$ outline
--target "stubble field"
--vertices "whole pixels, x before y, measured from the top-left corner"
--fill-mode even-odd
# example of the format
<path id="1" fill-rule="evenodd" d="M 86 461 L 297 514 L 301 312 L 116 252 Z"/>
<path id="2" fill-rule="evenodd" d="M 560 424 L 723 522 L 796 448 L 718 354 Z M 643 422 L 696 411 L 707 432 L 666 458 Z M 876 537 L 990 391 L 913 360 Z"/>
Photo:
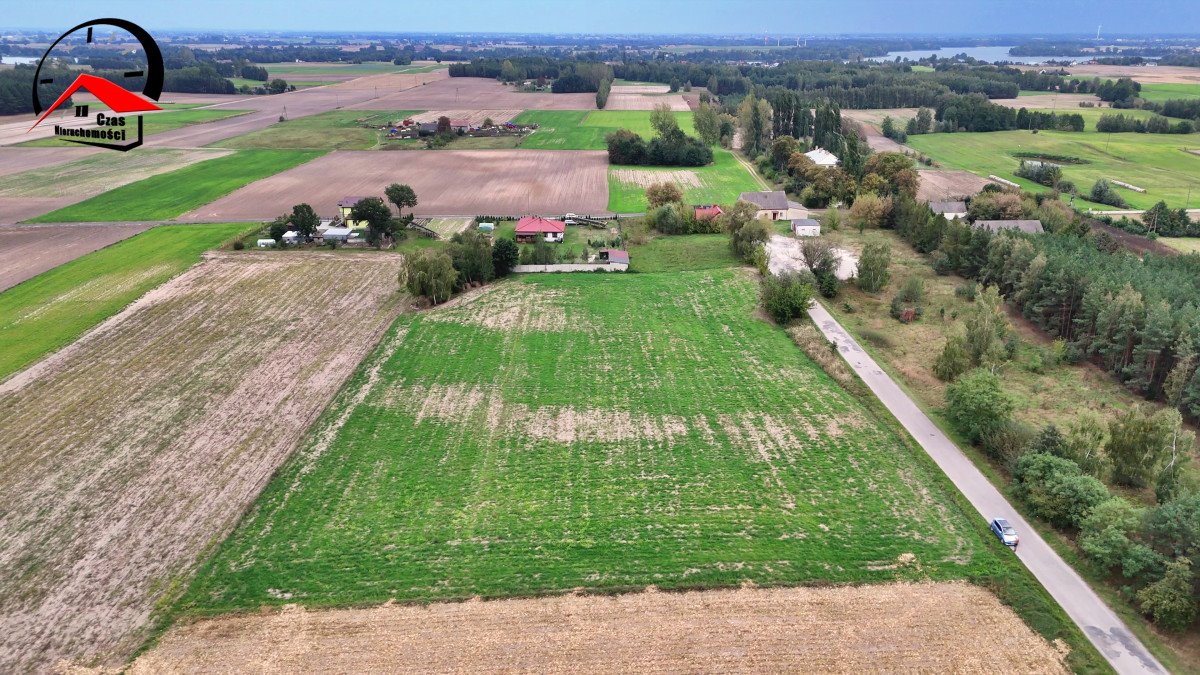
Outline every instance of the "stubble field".
<path id="1" fill-rule="evenodd" d="M 402 316 L 233 535 L 222 545 L 181 603 L 182 614 L 205 615 L 292 603 L 325 606 L 551 594 L 575 589 L 697 588 L 732 585 L 968 578 L 1007 566 L 918 455 L 798 350 L 785 333 L 754 316 L 758 285 L 738 269 L 673 274 L 553 276 L 500 283 L 422 315 Z"/>
<path id="2" fill-rule="evenodd" d="M 319 254 L 304 256 L 252 253 L 216 256 L 149 294 L 80 341 L 0 385 L 0 491 L 7 496 L 0 510 L 0 663 L 19 671 L 46 669 L 62 659 L 101 665 L 121 665 L 144 640 L 154 613 L 185 585 L 199 556 L 228 532 L 402 306 L 395 282 L 399 256 Z"/>

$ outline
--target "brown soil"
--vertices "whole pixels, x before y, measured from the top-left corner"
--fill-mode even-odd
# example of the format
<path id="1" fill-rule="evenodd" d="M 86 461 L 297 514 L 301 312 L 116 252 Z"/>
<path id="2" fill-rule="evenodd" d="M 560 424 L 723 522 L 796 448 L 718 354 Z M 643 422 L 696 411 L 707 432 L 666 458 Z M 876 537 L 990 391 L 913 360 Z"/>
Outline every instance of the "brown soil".
<path id="1" fill-rule="evenodd" d="M 62 225 L 0 226 L 0 292 L 19 283 L 85 254 L 99 249 L 148 229 L 148 224 L 104 224 L 100 225 Z"/>
<path id="2" fill-rule="evenodd" d="M 910 118 L 915 117 L 917 109 L 913 108 L 898 108 L 896 109 L 868 109 L 842 110 L 842 116 L 859 122 L 859 127 L 871 150 L 875 152 L 904 152 L 904 146 L 884 136 L 879 129 L 884 117 L 892 117 L 901 128 Z"/>
<path id="3" fill-rule="evenodd" d="M 579 213 L 603 213 L 608 206 L 607 153 L 600 151 L 484 150 L 467 151 L 435 150 L 398 152 L 348 151 L 334 152 L 290 170 L 256 182 L 184 216 L 180 220 L 245 220 L 272 217 L 301 202 L 310 203 L 320 215 L 333 216 L 337 201 L 348 195 L 382 195 L 385 186 L 394 182 L 410 184 L 419 197 L 416 215 L 509 215 Z"/>
<path id="4" fill-rule="evenodd" d="M 993 99 L 993 103 L 1013 108 L 1044 109 L 1053 109 L 1065 112 L 1075 112 L 1081 109 L 1078 103 L 1085 102 L 1093 103 L 1097 107 L 1107 107 L 1097 96 L 1090 94 L 1058 93 L 1047 93 L 1007 99 Z"/>
<path id="5" fill-rule="evenodd" d="M 396 93 L 387 94 L 365 102 L 346 106 L 350 108 L 396 110 L 482 109 L 595 110 L 595 95 L 590 93 L 555 94 L 549 93 L 523 93 L 510 86 L 504 85 L 493 79 L 479 78 L 448 78 L 445 71 L 435 71 L 441 78 L 428 84 Z M 338 86 L 346 87 L 365 82 L 369 77 Z"/>
<path id="6" fill-rule="evenodd" d="M 1096 76 L 1113 79 L 1121 77 L 1129 77 L 1139 82 L 1146 83 L 1186 83 L 1193 84 L 1200 83 L 1200 69 L 1181 66 L 1157 66 L 1153 67 L 1135 66 L 1096 65 L 1073 65 L 1066 69 L 1071 75 L 1090 78 Z M 1024 68 L 1040 69 L 1036 66 L 1029 66 Z"/>
<path id="7" fill-rule="evenodd" d="M 610 92 L 612 94 L 668 94 L 671 88 L 666 84 L 649 84 L 647 85 L 612 85 Z"/>
<path id="8" fill-rule="evenodd" d="M 945 201 L 956 200 L 977 194 L 989 181 L 970 172 L 958 170 L 936 169 L 918 171 L 921 179 L 918 191 L 918 199 L 924 201 Z"/>
<path id="9" fill-rule="evenodd" d="M 412 116 L 413 120 L 419 122 L 436 122 L 442 115 L 452 120 L 459 119 L 466 119 L 473 126 L 481 126 L 483 121 L 489 118 L 496 124 L 505 124 L 524 111 L 520 109 L 454 109 L 431 111 Z"/>
<path id="10" fill-rule="evenodd" d="M 62 658 L 111 665 L 123 663 L 142 642 L 154 609 L 182 589 L 204 551 L 228 533 L 331 398 L 402 308 L 394 283 L 400 256 L 263 253 L 216 255 L 148 295 L 77 342 L 0 386 L 0 491 L 7 497 L 0 513 L 0 663 L 15 671 L 45 670 Z"/>
<path id="11" fill-rule="evenodd" d="M 635 93 L 617 93 L 616 86 L 610 96 L 605 106 L 605 110 L 634 110 L 639 111 L 652 110 L 657 106 L 665 103 L 669 105 L 671 110 L 683 112 L 691 110 L 688 104 L 681 95 L 658 95 Z"/>
<path id="12" fill-rule="evenodd" d="M 853 587 L 727 590 L 678 593 L 647 592 L 615 596 L 569 596 L 418 606 L 386 605 L 369 609 L 310 611 L 292 605 L 280 612 L 219 618 L 178 626 L 132 665 L 131 673 L 248 672 L 824 672 L 989 672 L 1066 673 L 1061 651 L 1035 634 L 987 590 L 961 583 L 927 583 Z"/>

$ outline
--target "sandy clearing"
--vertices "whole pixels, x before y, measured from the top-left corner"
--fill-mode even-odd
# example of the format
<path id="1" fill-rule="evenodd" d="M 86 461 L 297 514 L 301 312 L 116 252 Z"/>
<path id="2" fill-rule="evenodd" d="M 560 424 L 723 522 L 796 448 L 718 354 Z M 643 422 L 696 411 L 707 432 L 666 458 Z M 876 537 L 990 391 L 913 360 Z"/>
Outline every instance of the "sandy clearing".
<path id="1" fill-rule="evenodd" d="M 267 614 L 225 617 L 174 627 L 157 646 L 133 663 L 131 673 L 308 672 L 944 672 L 983 673 L 1001 670 L 1032 673 L 1066 673 L 1062 653 L 1027 627 L 987 590 L 961 583 L 926 583 L 853 587 L 721 590 L 679 593 L 647 592 L 614 596 L 568 596 L 419 606 L 386 605 L 369 609 L 308 611 L 296 606 Z"/>
<path id="2" fill-rule="evenodd" d="M 83 225 L 52 225 L 0 226 L 0 292 L 19 283 L 76 258 L 149 229 L 149 224 L 87 224 Z"/>
<path id="3" fill-rule="evenodd" d="M 961 199 L 963 197 L 976 195 L 990 181 L 967 171 L 942 169 L 922 169 L 917 172 L 921 178 L 917 198 L 923 201 L 944 201 Z"/>
<path id="4" fill-rule="evenodd" d="M 121 664 L 144 639 L 147 620 L 166 592 L 190 576 L 200 554 L 232 528 L 309 426 L 402 308 L 394 280 L 400 260 L 392 255 L 254 253 L 215 255 L 153 292 L 78 341 L 0 386 L 0 490 L 8 497 L 0 515 L 0 662 L 17 671 L 42 670 L 62 658 Z"/>
<path id="5" fill-rule="evenodd" d="M 318 213 L 332 217 L 337 201 L 348 195 L 382 195 L 385 186 L 394 182 L 411 184 L 419 198 L 416 215 L 494 215 L 559 214 L 567 212 L 602 213 L 608 208 L 607 152 L 595 151 L 483 150 L 460 151 L 435 150 L 394 152 L 344 151 L 330 153 L 300 166 L 256 182 L 181 217 L 181 220 L 248 220 L 273 217 L 300 202 L 310 203 Z"/>
<path id="6" fill-rule="evenodd" d="M 676 183 L 682 188 L 701 188 L 701 181 L 694 170 L 655 171 L 634 169 L 617 169 L 613 171 L 614 177 L 621 183 L 643 187 L 648 187 L 652 184 L 667 181 Z"/>
<path id="7" fill-rule="evenodd" d="M 605 106 L 605 110 L 653 110 L 656 106 L 667 103 L 672 111 L 686 112 L 692 110 L 681 95 L 661 95 L 616 93 L 615 90 L 610 96 Z"/>
<path id="8" fill-rule="evenodd" d="M 412 116 L 414 121 L 425 123 L 436 122 L 440 116 L 445 116 L 452 120 L 459 119 L 467 119 L 472 126 L 481 126 L 484 121 L 489 118 L 496 124 L 505 124 L 524 111 L 516 108 L 505 109 L 490 109 L 458 109 L 430 111 Z"/>
<path id="9" fill-rule="evenodd" d="M 385 95 L 370 101 L 347 106 L 351 108 L 401 110 L 474 109 L 595 110 L 595 95 L 590 93 L 555 94 L 547 93 L 525 93 L 488 78 L 450 78 L 445 76 L 446 71 L 437 71 L 444 74 L 441 78 L 419 87 Z"/>
<path id="10" fill-rule="evenodd" d="M 773 234 L 766 246 L 769 271 L 776 275 L 782 272 L 797 272 L 808 269 L 805 265 L 802 250 L 802 239 L 792 236 Z M 858 257 L 850 251 L 838 248 L 834 251 L 840 256 L 839 265 L 836 275 L 839 279 L 847 280 L 855 276 L 857 271 Z"/>

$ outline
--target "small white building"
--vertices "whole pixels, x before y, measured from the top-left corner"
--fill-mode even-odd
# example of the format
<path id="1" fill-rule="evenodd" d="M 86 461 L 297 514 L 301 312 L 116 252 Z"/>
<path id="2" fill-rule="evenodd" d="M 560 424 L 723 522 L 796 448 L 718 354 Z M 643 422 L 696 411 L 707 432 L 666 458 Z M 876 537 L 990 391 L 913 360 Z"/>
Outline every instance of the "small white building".
<path id="1" fill-rule="evenodd" d="M 263 239 L 257 239 L 257 248 L 264 248 L 275 247 L 277 243 L 274 239 L 267 238 Z"/>
<path id="2" fill-rule="evenodd" d="M 791 219 L 791 229 L 794 234 L 799 237 L 809 237 L 820 236 L 821 230 L 819 221 L 809 218 Z"/>
<path id="3" fill-rule="evenodd" d="M 947 220 L 952 220 L 966 218 L 967 214 L 967 205 L 962 201 L 946 201 L 942 202 L 931 202 L 929 205 L 932 211 L 936 214 L 944 216 Z"/>
<path id="4" fill-rule="evenodd" d="M 299 235 L 297 231 L 293 231 L 289 230 L 283 234 L 282 239 L 282 243 L 294 245 L 299 243 Z"/>
<path id="5" fill-rule="evenodd" d="M 832 153 L 822 148 L 818 147 L 804 154 L 818 166 L 825 167 L 833 167 L 838 165 L 839 161 L 838 157 Z"/>
<path id="6" fill-rule="evenodd" d="M 325 243 L 332 242 L 330 241 L 344 243 L 349 241 L 353 232 L 350 228 L 329 228 L 324 232 L 323 239 Z"/>

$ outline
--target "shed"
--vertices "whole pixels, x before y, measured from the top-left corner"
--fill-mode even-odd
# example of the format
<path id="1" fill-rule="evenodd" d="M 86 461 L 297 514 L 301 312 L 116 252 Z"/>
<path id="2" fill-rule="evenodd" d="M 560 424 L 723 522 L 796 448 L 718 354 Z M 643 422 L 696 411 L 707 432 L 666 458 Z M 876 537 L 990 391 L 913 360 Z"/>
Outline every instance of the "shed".
<path id="1" fill-rule="evenodd" d="M 288 230 L 284 233 L 282 237 L 282 242 L 290 244 L 295 244 L 299 243 L 299 235 L 297 231 Z"/>
<path id="2" fill-rule="evenodd" d="M 562 243 L 565 234 L 566 224 L 561 221 L 548 219 L 538 216 L 524 216 L 518 222 L 515 229 L 515 237 L 518 242 L 530 243 L 535 241 L 540 237 L 551 243 Z"/>
<path id="3" fill-rule="evenodd" d="M 715 204 L 713 205 L 696 205 L 694 208 L 694 216 L 696 220 L 711 220 L 716 218 L 723 214 L 723 211 L 720 206 Z"/>
<path id="4" fill-rule="evenodd" d="M 821 227 L 819 221 L 809 218 L 802 218 L 798 219 L 792 219 L 790 224 L 792 232 L 797 236 L 805 237 L 816 236 L 820 236 L 821 232 Z"/>
<path id="5" fill-rule="evenodd" d="M 491 232 L 495 230 L 495 223 L 479 223 L 477 228 L 481 231 L 486 232 Z"/>
<path id="6" fill-rule="evenodd" d="M 611 264 L 621 264 L 628 265 L 630 260 L 628 251 L 617 249 L 601 249 L 598 254 L 600 259 L 608 261 Z"/>
<path id="7" fill-rule="evenodd" d="M 323 239 L 326 242 L 334 241 L 339 242 L 347 242 L 351 237 L 353 231 L 349 228 L 330 228 L 325 231 Z"/>
<path id="8" fill-rule="evenodd" d="M 936 201 L 929 204 L 930 208 L 935 214 L 939 214 L 950 220 L 965 218 L 967 214 L 967 207 L 964 201 Z"/>
<path id="9" fill-rule="evenodd" d="M 278 243 L 273 239 L 268 238 L 264 239 L 257 239 L 257 247 L 262 248 L 275 247 Z"/>
<path id="10" fill-rule="evenodd" d="M 804 154 L 818 166 L 825 167 L 831 167 L 836 166 L 839 162 L 838 157 L 832 153 L 820 147 L 817 147 Z"/>
<path id="11" fill-rule="evenodd" d="M 994 233 L 1004 230 L 1015 230 L 1027 233 L 1043 233 L 1044 230 L 1040 220 L 977 220 L 972 226 L 977 229 L 984 229 Z"/>

